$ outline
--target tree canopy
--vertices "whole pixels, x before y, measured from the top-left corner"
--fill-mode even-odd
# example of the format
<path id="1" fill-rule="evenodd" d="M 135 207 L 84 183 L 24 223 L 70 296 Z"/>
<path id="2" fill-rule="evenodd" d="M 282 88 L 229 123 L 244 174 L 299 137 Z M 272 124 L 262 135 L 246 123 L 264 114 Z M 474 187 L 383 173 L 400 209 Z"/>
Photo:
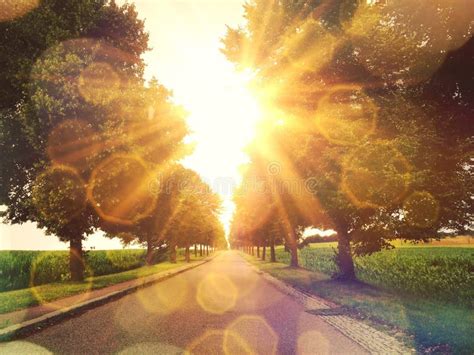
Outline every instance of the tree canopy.
<path id="1" fill-rule="evenodd" d="M 127 236 L 133 235 L 143 241 L 150 239 L 150 227 L 146 233 L 147 223 L 162 227 L 164 212 L 173 213 L 172 208 L 167 207 L 165 196 L 153 190 L 162 173 L 191 151 L 183 141 L 189 130 L 185 122 L 186 112 L 172 101 L 172 94 L 155 79 L 146 84 L 143 76 L 144 64 L 141 56 L 148 48 L 148 37 L 133 5 L 117 6 L 114 1 L 96 1 L 78 0 L 67 3 L 51 0 L 42 2 L 39 6 L 23 16 L 0 23 L 2 39 L 0 61 L 4 66 L 1 75 L 5 83 L 0 94 L 0 124 L 1 128 L 0 145 L 3 150 L 0 189 L 0 203 L 8 206 L 3 215 L 5 221 L 12 223 L 35 222 L 49 234 L 57 235 L 60 240 L 70 242 L 71 278 L 76 281 L 83 278 L 82 240 L 98 229 Z M 22 43 L 22 51 L 18 50 L 18 43 Z"/>
<path id="2" fill-rule="evenodd" d="M 254 0 L 245 5 L 245 27 L 230 28 L 223 40 L 223 52 L 239 69 L 253 72 L 253 88 L 265 111 L 265 121 L 255 140 L 272 142 L 271 148 L 254 143 L 262 159 L 249 163 L 270 167 L 275 161 L 282 167 L 278 175 L 284 181 L 305 186 L 299 198 L 309 190 L 315 198 L 310 207 L 318 227 L 336 229 L 338 236 L 340 277 L 355 278 L 351 253 L 370 253 L 390 246 L 389 241 L 395 237 L 418 241 L 448 234 L 458 234 L 472 231 L 472 163 L 467 156 L 472 149 L 473 128 L 468 121 L 474 111 L 472 96 L 472 66 L 467 64 L 471 60 L 474 43 L 472 36 L 473 10 L 462 1 L 438 2 L 420 4 L 408 1 L 395 2 L 321 1 L 288 1 Z M 296 199 L 293 205 L 284 201 L 288 193 L 284 190 L 272 195 L 273 204 L 304 218 L 308 213 L 308 206 Z M 295 230 L 311 225 L 305 218 L 294 219 L 285 216 L 283 220 Z M 265 209 L 251 209 L 242 202 L 237 202 L 238 215 L 249 213 L 267 214 Z M 297 235 L 286 232 L 296 243 Z"/>

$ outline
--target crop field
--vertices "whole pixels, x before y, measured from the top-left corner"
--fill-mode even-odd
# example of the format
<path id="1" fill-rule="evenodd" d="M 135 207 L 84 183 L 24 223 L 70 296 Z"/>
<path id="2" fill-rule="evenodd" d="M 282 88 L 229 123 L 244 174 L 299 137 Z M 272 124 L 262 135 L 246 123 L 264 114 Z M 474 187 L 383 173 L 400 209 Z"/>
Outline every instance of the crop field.
<path id="1" fill-rule="evenodd" d="M 69 251 L 0 251 L 0 292 L 26 288 L 32 285 L 38 285 L 61 281 L 65 281 L 69 279 Z M 145 250 L 99 250 L 85 252 L 86 277 L 111 274 L 129 270 L 140 267 L 144 264 Z"/>
<path id="2" fill-rule="evenodd" d="M 405 294 L 452 302 L 458 302 L 469 305 L 474 305 L 474 247 L 438 247 L 412 246 L 386 250 L 367 256 L 355 258 L 356 273 L 360 280 L 369 284 L 400 294 Z M 335 244 L 325 243 L 317 245 L 313 245 L 300 251 L 299 257 L 301 265 L 308 269 L 331 275 L 336 272 L 336 265 L 334 260 L 335 250 Z M 277 248 L 277 261 L 289 263 L 289 254 L 282 248 Z"/>

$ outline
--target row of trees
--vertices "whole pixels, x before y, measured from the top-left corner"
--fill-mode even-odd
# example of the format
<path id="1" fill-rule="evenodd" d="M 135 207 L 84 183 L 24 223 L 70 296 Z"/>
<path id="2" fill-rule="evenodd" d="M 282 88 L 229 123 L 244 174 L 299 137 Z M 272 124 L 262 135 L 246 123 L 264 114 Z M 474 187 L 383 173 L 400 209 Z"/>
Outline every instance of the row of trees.
<path id="1" fill-rule="evenodd" d="M 471 63 L 474 56 L 473 11 L 464 1 L 423 3 L 409 2 L 337 0 L 333 1 L 298 1 L 254 0 L 245 5 L 246 26 L 229 30 L 223 41 L 223 53 L 240 69 L 254 73 L 253 87 L 266 113 L 254 143 L 249 147 L 250 162 L 240 190 L 235 197 L 237 207 L 232 226 L 231 241 L 232 246 L 264 246 L 283 241 L 291 253 L 291 265 L 298 266 L 297 250 L 305 228 L 312 225 L 321 228 L 333 229 L 337 232 L 339 277 L 346 279 L 355 278 L 352 254 L 371 253 L 390 246 L 390 239 L 401 238 L 416 242 L 435 237 L 473 232 L 473 162 L 472 158 L 474 99 L 473 67 Z"/>
<path id="2" fill-rule="evenodd" d="M 194 245 L 195 254 L 200 246 L 200 256 L 204 245 L 208 254 L 209 247 L 223 249 L 227 247 L 224 230 L 218 216 L 221 210 L 221 202 L 219 196 L 210 190 L 209 186 L 192 170 L 186 169 L 179 165 L 176 165 L 160 175 L 160 180 L 155 187 L 158 191 L 158 200 L 152 211 L 145 217 L 134 223 L 127 226 L 111 223 L 103 223 L 102 228 L 107 231 L 109 237 L 113 238 L 118 236 L 125 245 L 138 242 L 146 247 L 147 251 L 146 259 L 149 264 L 153 262 L 155 252 L 164 249 L 169 252 L 171 262 L 176 262 L 176 248 L 184 248 L 186 261 L 190 262 L 190 248 Z"/>
<path id="3" fill-rule="evenodd" d="M 148 259 L 150 263 L 152 251 L 165 245 L 175 254 L 175 246 L 189 248 L 190 243 L 214 245 L 224 238 L 218 219 L 220 200 L 204 184 L 196 174 L 179 166 L 176 162 L 191 151 L 182 140 L 188 133 L 184 110 L 172 102 L 170 92 L 155 80 L 146 84 L 143 77 L 144 63 L 140 56 L 148 49 L 148 37 L 133 5 L 117 6 L 114 1 L 73 1 L 45 0 L 26 15 L 0 22 L 0 56 L 2 84 L 0 95 L 0 146 L 2 151 L 0 185 L 0 204 L 8 208 L 2 213 L 4 221 L 11 223 L 35 222 L 38 227 L 70 244 L 70 267 L 72 280 L 82 280 L 84 276 L 82 241 L 100 228 L 111 236 L 119 235 L 124 241 L 148 244 Z"/>

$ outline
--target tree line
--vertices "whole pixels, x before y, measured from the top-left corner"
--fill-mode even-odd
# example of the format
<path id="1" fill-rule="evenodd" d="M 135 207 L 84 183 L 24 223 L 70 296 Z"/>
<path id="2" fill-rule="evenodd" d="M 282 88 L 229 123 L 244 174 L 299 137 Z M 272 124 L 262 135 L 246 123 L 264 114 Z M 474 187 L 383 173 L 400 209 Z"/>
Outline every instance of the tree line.
<path id="1" fill-rule="evenodd" d="M 155 79 L 145 83 L 142 54 L 148 50 L 148 36 L 134 6 L 130 4 L 119 6 L 113 1 L 102 0 L 92 1 L 78 0 L 70 1 L 46 0 L 23 16 L 4 19 L 0 23 L 0 74 L 2 82 L 0 93 L 0 146 L 2 150 L 0 184 L 0 205 L 7 206 L 2 215 L 4 222 L 16 224 L 35 222 L 38 227 L 70 244 L 70 271 L 72 280 L 79 281 L 84 278 L 83 240 L 100 229 L 110 237 L 119 237 L 125 244 L 138 243 L 147 246 L 147 262 L 152 263 L 154 251 L 166 249 L 171 253 L 171 261 L 176 262 L 176 247 L 186 248 L 186 260 L 190 260 L 189 250 L 192 244 L 202 244 L 207 248 L 224 245 L 224 232 L 218 218 L 221 202 L 196 173 L 180 165 L 178 161 L 192 151 L 183 141 L 188 132 L 185 110 L 173 103 L 172 94 Z"/>
<path id="2" fill-rule="evenodd" d="M 365 2 L 352 0 L 316 1 L 251 0 L 244 7 L 245 26 L 229 29 L 223 40 L 223 53 L 239 69 L 252 74 L 251 87 L 260 100 L 264 114 L 254 142 L 248 147 L 250 162 L 245 170 L 242 185 L 234 197 L 236 205 L 230 236 L 231 246 L 239 248 L 265 247 L 283 243 L 291 254 L 291 266 L 298 266 L 298 250 L 306 227 L 312 226 L 337 231 L 339 279 L 355 279 L 353 255 L 372 253 L 391 246 L 390 241 L 396 238 L 417 242 L 449 235 L 473 234 L 473 167 L 474 67 L 473 10 L 463 1 L 434 2 L 384 1 Z"/>

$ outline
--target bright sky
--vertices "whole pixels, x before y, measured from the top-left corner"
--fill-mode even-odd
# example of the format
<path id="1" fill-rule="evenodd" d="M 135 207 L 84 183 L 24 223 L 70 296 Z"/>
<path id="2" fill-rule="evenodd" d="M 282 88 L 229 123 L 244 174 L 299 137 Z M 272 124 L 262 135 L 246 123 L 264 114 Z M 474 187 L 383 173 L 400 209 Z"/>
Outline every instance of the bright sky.
<path id="1" fill-rule="evenodd" d="M 246 161 L 246 156 L 242 150 L 252 137 L 254 125 L 259 115 L 257 103 L 246 89 L 246 79 L 244 75 L 236 73 L 233 67 L 219 50 L 221 46 L 220 40 L 226 32 L 226 25 L 234 27 L 242 22 L 244 0 L 139 0 L 135 2 L 141 18 L 145 18 L 147 29 L 150 33 L 150 45 L 154 49 L 145 55 L 147 66 L 146 76 L 150 79 L 153 75 L 168 88 L 173 90 L 175 101 L 185 107 L 190 114 L 188 123 L 193 133 L 190 139 L 197 144 L 195 152 L 183 162 L 185 166 L 197 171 L 214 190 L 222 196 L 224 204 L 222 220 L 227 228 L 233 211 L 232 193 L 239 180 L 238 167 Z"/>
<path id="2" fill-rule="evenodd" d="M 258 106 L 245 88 L 245 78 L 237 74 L 219 51 L 221 46 L 220 39 L 226 32 L 226 25 L 234 27 L 242 21 L 244 0 L 136 0 L 136 4 L 140 18 L 145 19 L 146 28 L 150 35 L 150 51 L 144 56 L 147 66 L 146 78 L 154 76 L 164 85 L 174 92 L 175 101 L 185 107 L 190 114 L 188 123 L 193 133 L 191 140 L 197 143 L 196 151 L 182 163 L 197 171 L 224 200 L 224 209 L 222 220 L 227 227 L 233 211 L 231 199 L 232 191 L 239 181 L 238 167 L 247 160 L 242 149 L 252 137 L 254 124 L 258 118 Z M 46 236 L 31 224 L 19 226 L 0 225 L 0 249 L 66 249 L 67 245 L 58 241 L 55 236 Z M 121 248 L 119 241 L 105 239 L 99 233 L 89 237 L 85 245 L 86 249 L 93 246 L 99 249 Z"/>
<path id="3" fill-rule="evenodd" d="M 242 22 L 243 0 L 138 0 L 136 4 L 141 17 L 146 19 L 146 26 L 150 33 L 150 44 L 154 49 L 144 57 L 148 66 L 146 73 L 147 77 L 155 76 L 167 87 L 173 90 L 176 102 L 184 106 L 190 114 L 188 122 L 193 133 L 191 140 L 197 143 L 196 149 L 193 155 L 185 159 L 184 164 L 198 172 L 224 200 L 224 211 L 222 219 L 227 226 L 232 214 L 233 208 L 231 198 L 233 187 L 239 182 L 238 166 L 246 162 L 246 157 L 242 150 L 252 137 L 254 124 L 258 118 L 258 108 L 255 101 L 245 88 L 245 76 L 235 72 L 232 66 L 218 50 L 221 46 L 220 39 L 226 32 L 226 25 L 235 26 Z"/>

